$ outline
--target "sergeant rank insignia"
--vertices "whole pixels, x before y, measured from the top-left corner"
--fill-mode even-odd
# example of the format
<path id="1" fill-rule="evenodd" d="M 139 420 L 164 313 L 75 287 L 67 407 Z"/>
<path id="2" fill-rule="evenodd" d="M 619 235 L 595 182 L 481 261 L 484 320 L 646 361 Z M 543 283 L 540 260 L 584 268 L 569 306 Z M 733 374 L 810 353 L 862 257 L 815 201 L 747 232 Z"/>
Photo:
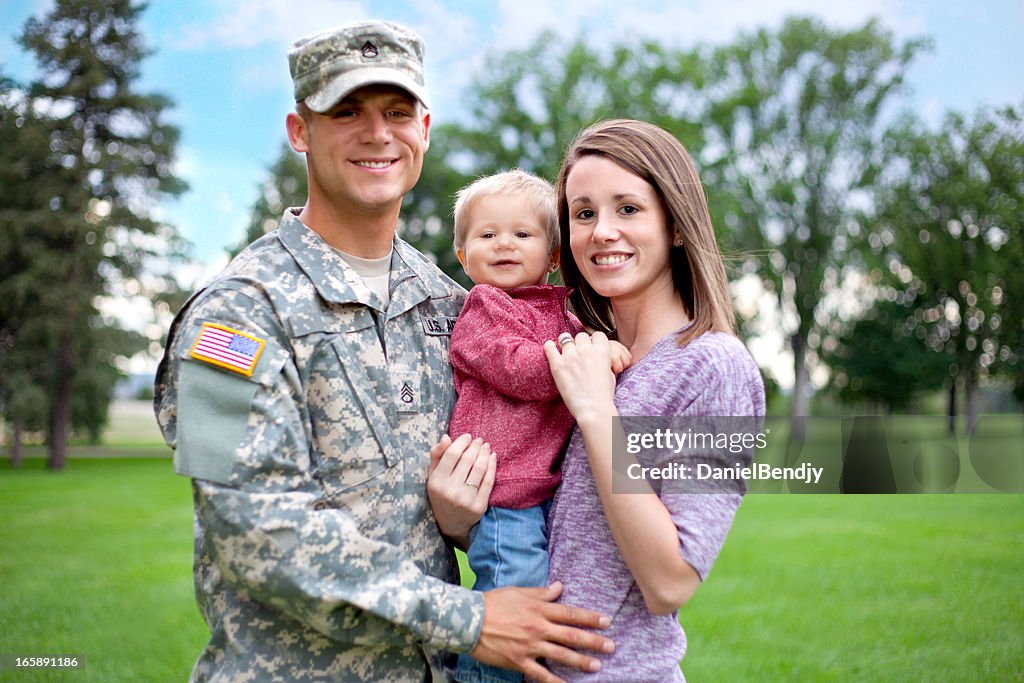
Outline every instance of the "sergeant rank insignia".
<path id="1" fill-rule="evenodd" d="M 218 324 L 204 323 L 190 353 L 191 358 L 241 374 L 251 378 L 266 341 L 243 332 Z"/>

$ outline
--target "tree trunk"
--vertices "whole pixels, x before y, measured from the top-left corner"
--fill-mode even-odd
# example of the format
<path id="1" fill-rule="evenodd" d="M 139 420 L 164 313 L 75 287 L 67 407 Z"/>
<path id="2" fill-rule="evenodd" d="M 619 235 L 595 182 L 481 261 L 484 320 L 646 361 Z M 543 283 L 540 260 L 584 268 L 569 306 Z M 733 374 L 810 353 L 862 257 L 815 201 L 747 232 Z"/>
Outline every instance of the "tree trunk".
<path id="1" fill-rule="evenodd" d="M 952 379 L 948 394 L 948 405 L 947 409 L 948 421 L 948 430 L 950 435 L 955 435 L 956 433 L 957 410 L 956 401 L 956 378 Z"/>
<path id="2" fill-rule="evenodd" d="M 790 340 L 794 356 L 794 377 L 793 398 L 791 406 L 791 416 L 804 416 L 808 415 L 809 399 L 808 393 L 809 373 L 806 362 L 806 342 L 800 334 L 794 334 Z"/>
<path id="3" fill-rule="evenodd" d="M 964 393 L 965 391 L 965 411 L 967 435 L 969 436 L 973 435 L 979 418 L 978 414 L 977 397 L 977 386 L 969 380 L 965 382 Z"/>
<path id="4" fill-rule="evenodd" d="M 787 464 L 796 462 L 802 449 L 806 434 L 806 422 L 805 418 L 808 412 L 809 399 L 807 393 L 809 374 L 806 364 L 806 345 L 803 337 L 798 333 L 791 336 L 790 341 L 794 356 L 794 382 L 791 406 L 791 417 L 789 439 L 787 451 Z"/>
<path id="5" fill-rule="evenodd" d="M 71 408 L 73 381 L 73 358 L 74 352 L 72 335 L 64 334 L 61 338 L 57 361 L 58 365 L 56 388 L 53 400 L 49 433 L 49 458 L 47 467 L 52 470 L 62 470 L 66 466 L 68 442 L 70 434 Z"/>
<path id="6" fill-rule="evenodd" d="M 12 432 L 10 450 L 10 463 L 13 468 L 21 467 L 23 454 L 23 443 L 24 421 L 20 414 L 13 417 L 12 426 Z"/>

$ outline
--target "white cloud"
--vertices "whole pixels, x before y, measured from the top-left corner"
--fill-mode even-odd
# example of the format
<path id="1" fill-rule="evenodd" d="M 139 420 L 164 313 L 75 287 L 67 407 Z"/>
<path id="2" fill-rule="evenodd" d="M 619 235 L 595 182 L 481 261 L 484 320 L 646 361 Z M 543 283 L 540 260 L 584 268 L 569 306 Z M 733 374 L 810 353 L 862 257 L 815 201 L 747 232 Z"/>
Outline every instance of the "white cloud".
<path id="1" fill-rule="evenodd" d="M 183 49 L 214 48 L 249 48 L 265 43 L 286 44 L 299 37 L 343 23 L 368 17 L 364 2 L 353 0 L 303 0 L 299 4 L 292 0 L 217 0 L 217 16 L 212 21 L 184 25 L 177 47 Z"/>
<path id="2" fill-rule="evenodd" d="M 472 68 L 486 48 L 486 41 L 480 41 L 482 28 L 474 18 L 461 10 L 459 4 L 437 0 L 419 0 L 399 4 L 399 9 L 374 7 L 367 9 L 367 3 L 354 0 L 311 0 L 303 2 L 300 13 L 292 0 L 216 0 L 214 19 L 204 19 L 182 27 L 176 47 L 184 50 L 250 48 L 265 45 L 274 45 L 274 64 L 261 62 L 261 54 L 254 55 L 254 61 L 245 72 L 236 76 L 247 87 L 264 90 L 288 88 L 287 72 L 280 69 L 278 62 L 290 42 L 299 37 L 352 21 L 370 18 L 378 18 L 403 23 L 420 33 L 426 44 L 427 85 L 435 95 L 434 112 L 457 108 L 456 96 L 468 85 Z"/>
<path id="3" fill-rule="evenodd" d="M 621 43 L 631 38 L 655 39 L 664 44 L 684 47 L 704 43 L 720 43 L 734 38 L 738 31 L 752 31 L 761 27 L 777 27 L 787 15 L 814 14 L 831 26 L 852 28 L 861 25 L 873 15 L 900 36 L 919 34 L 924 21 L 906 10 L 900 0 L 864 0 L 858 3 L 822 3 L 818 0 L 702 0 L 698 2 L 668 2 L 664 0 L 635 0 L 628 6 L 620 0 L 502 0 L 492 9 L 493 17 L 472 4 L 440 0 L 415 0 L 403 6 L 401 15 L 383 17 L 408 24 L 423 36 L 427 47 L 427 81 L 432 94 L 435 123 L 466 115 L 461 98 L 475 76 L 482 70 L 488 53 L 527 48 L 546 29 L 567 42 L 582 37 L 592 48 Z"/>
<path id="4" fill-rule="evenodd" d="M 292 84 L 287 66 L 284 62 L 284 55 L 272 55 L 275 59 L 270 59 L 261 55 L 259 59 L 250 64 L 236 75 L 237 82 L 253 92 L 285 93 L 290 96 L 292 89 Z"/>
<path id="5" fill-rule="evenodd" d="M 421 35 L 425 44 L 425 69 L 426 83 L 432 99 L 431 104 L 435 124 L 452 119 L 454 112 L 462 108 L 459 98 L 469 85 L 471 77 L 480 62 L 487 45 L 487 37 L 478 20 L 462 9 L 461 5 L 440 0 L 415 0 L 404 4 L 400 13 L 380 12 L 376 18 L 394 21 L 407 25 Z"/>
<path id="6" fill-rule="evenodd" d="M 718 43 L 731 39 L 740 31 L 748 32 L 763 27 L 777 27 L 785 17 L 793 15 L 814 15 L 830 26 L 849 28 L 861 25 L 871 17 L 876 17 L 900 36 L 922 31 L 924 23 L 920 15 L 898 0 L 865 0 L 855 3 L 822 3 L 818 0 L 705 0 L 698 2 L 670 2 L 643 0 L 627 5 L 619 0 L 503 0 L 500 4 L 502 32 L 495 36 L 495 45 L 518 47 L 528 44 L 542 29 L 549 28 L 568 40 L 580 35 L 590 44 L 619 43 L 628 37 L 654 38 L 671 45 L 693 45 L 699 43 Z"/>
<path id="7" fill-rule="evenodd" d="M 213 206 L 214 209 L 218 212 L 225 215 L 230 215 L 234 213 L 236 209 L 235 203 L 230 195 L 225 191 L 217 193 Z"/>
<path id="8" fill-rule="evenodd" d="M 173 168 L 174 175 L 181 178 L 187 178 L 195 175 L 200 165 L 200 161 L 201 153 L 186 144 L 179 144 L 176 150 L 176 156 Z"/>
<path id="9" fill-rule="evenodd" d="M 551 30 L 564 37 L 574 36 L 580 20 L 580 7 L 571 0 L 559 3 L 557 12 L 553 3 L 547 0 L 502 0 L 499 4 L 500 16 L 495 28 L 493 47 L 501 49 L 520 48 L 530 44 L 543 30 Z M 589 3 L 592 12 L 598 12 L 603 16 L 611 18 L 612 15 L 604 11 L 605 0 L 600 0 Z"/>

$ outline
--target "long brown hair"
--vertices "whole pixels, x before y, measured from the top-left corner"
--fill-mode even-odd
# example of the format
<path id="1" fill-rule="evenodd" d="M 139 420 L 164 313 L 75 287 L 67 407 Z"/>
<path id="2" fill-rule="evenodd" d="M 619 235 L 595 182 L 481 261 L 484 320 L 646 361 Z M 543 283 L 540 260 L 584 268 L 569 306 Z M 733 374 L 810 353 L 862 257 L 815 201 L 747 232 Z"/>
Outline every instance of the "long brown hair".
<path id="1" fill-rule="evenodd" d="M 723 259 L 713 231 L 705 192 L 693 161 L 681 143 L 664 129 L 646 122 L 619 119 L 600 122 L 582 131 L 569 147 L 558 175 L 556 186 L 561 238 L 561 268 L 564 282 L 574 290 L 571 299 L 575 312 L 586 326 L 603 331 L 614 337 L 615 323 L 609 299 L 596 293 L 581 275 L 571 252 L 569 234 L 569 212 L 566 194 L 567 179 L 576 162 L 585 156 L 598 155 L 613 161 L 650 184 L 661 199 L 669 220 L 669 240 L 677 233 L 683 239 L 683 247 L 673 246 L 669 257 L 674 285 L 693 323 L 679 335 L 680 346 L 708 331 L 735 333 L 734 316 Z"/>

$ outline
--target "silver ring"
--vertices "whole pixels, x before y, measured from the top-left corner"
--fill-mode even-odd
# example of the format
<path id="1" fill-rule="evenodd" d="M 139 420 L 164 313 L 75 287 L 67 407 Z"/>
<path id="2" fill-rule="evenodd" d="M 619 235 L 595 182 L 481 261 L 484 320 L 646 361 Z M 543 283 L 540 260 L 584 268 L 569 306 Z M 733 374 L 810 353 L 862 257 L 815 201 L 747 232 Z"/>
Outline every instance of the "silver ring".
<path id="1" fill-rule="evenodd" d="M 475 483 L 471 481 L 467 480 L 465 483 L 469 486 L 474 488 L 478 488 L 478 484 Z"/>
<path id="2" fill-rule="evenodd" d="M 557 339 L 557 343 L 561 349 L 568 343 L 573 343 L 574 339 L 572 335 L 568 332 L 564 332 L 559 335 Z"/>

